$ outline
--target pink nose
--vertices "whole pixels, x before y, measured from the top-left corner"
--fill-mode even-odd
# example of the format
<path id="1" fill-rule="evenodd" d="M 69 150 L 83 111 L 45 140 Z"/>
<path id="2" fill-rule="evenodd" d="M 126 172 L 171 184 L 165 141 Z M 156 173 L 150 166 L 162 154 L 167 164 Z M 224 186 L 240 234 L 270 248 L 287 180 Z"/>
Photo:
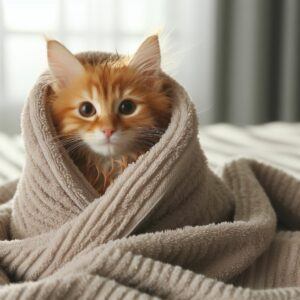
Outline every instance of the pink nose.
<path id="1" fill-rule="evenodd" d="M 112 136 L 112 134 L 116 131 L 112 129 L 103 129 L 103 133 L 104 133 L 107 138 L 108 136 L 108 138 Z"/>

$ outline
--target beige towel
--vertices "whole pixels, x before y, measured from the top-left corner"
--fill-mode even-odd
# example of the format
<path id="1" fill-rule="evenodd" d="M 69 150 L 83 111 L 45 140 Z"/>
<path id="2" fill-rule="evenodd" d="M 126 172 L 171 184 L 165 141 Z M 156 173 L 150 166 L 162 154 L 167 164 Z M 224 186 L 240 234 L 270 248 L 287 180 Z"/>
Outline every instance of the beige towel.
<path id="1" fill-rule="evenodd" d="M 23 114 L 22 125 L 26 151 L 26 164 L 19 182 L 14 182 L 0 188 L 0 269 L 0 299 L 158 299 L 295 299 L 300 298 L 300 260 L 299 255 L 300 243 L 300 202 L 300 184 L 297 180 L 274 168 L 250 160 L 239 160 L 228 165 L 221 180 L 208 168 L 197 138 L 198 126 L 194 108 L 183 88 L 174 81 L 174 108 L 170 126 L 157 144 L 124 171 L 100 198 L 71 161 L 67 153 L 55 137 L 55 131 L 46 105 L 49 89 L 46 76 L 42 76 L 31 93 Z M 107 54 L 87 53 L 79 55 L 80 59 L 101 61 Z"/>

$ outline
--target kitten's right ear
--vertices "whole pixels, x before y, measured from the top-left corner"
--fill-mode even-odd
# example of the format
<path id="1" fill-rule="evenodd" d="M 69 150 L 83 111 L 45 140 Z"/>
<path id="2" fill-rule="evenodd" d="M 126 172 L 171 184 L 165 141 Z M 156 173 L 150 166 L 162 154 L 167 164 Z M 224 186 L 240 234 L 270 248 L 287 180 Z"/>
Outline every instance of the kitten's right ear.
<path id="1" fill-rule="evenodd" d="M 85 74 L 85 69 L 76 57 L 64 46 L 56 40 L 47 40 L 47 49 L 48 65 L 50 70 L 56 81 L 55 87 L 59 88 L 63 88 L 68 86 L 71 82 Z"/>
<path id="2" fill-rule="evenodd" d="M 152 35 L 147 38 L 144 41 L 140 46 L 132 58 L 129 63 L 129 66 L 133 67 L 139 71 L 140 73 L 145 74 L 147 73 L 154 74 L 160 71 L 161 59 L 161 55 L 159 42 L 158 35 Z"/>

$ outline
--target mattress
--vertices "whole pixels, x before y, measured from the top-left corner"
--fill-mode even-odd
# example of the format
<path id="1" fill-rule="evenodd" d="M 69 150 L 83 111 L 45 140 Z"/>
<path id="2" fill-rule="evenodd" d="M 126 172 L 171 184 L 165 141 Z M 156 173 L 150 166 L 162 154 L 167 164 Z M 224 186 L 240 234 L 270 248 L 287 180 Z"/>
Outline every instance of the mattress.
<path id="1" fill-rule="evenodd" d="M 241 157 L 255 158 L 260 161 L 271 164 L 291 174 L 300 179 L 300 123 L 286 123 L 276 122 L 263 125 L 255 126 L 239 127 L 226 124 L 219 124 L 202 127 L 200 127 L 199 134 L 200 142 L 206 154 L 210 166 L 215 172 L 220 173 L 224 165 L 228 162 Z M 20 136 L 16 136 L 10 137 L 0 132 L 0 184 L 19 178 L 24 162 L 24 150 L 22 140 Z"/>

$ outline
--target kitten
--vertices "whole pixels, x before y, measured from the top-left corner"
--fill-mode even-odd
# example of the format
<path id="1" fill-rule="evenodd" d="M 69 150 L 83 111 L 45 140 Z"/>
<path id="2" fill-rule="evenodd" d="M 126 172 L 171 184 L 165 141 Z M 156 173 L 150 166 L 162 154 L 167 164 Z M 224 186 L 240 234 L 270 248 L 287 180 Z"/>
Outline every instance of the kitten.
<path id="1" fill-rule="evenodd" d="M 131 59 L 117 55 L 110 55 L 102 63 L 90 63 L 76 58 L 70 51 L 57 41 L 53 40 L 47 41 L 48 63 L 53 80 L 51 85 L 53 92 L 49 102 L 51 109 L 52 118 L 60 139 L 77 166 L 99 194 L 103 194 L 109 185 L 126 167 L 130 163 L 134 161 L 142 154 L 149 150 L 159 139 L 166 129 L 170 121 L 172 105 L 170 93 L 170 80 L 161 71 L 160 65 L 161 57 L 158 36 L 154 35 L 147 38 L 140 46 Z"/>

